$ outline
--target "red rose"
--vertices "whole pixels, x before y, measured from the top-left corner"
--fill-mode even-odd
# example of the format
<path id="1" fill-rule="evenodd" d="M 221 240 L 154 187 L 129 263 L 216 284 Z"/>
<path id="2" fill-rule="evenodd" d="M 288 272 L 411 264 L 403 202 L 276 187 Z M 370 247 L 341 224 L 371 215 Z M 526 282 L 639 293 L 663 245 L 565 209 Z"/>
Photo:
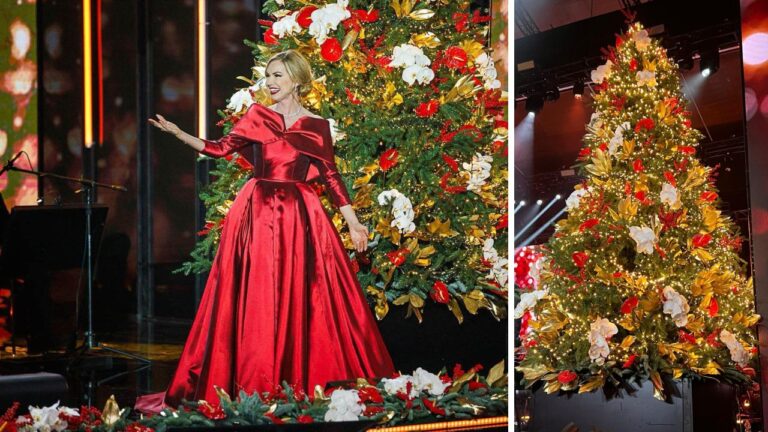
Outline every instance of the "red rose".
<path id="1" fill-rule="evenodd" d="M 263 40 L 265 44 L 270 45 L 275 45 L 279 44 L 277 39 L 274 35 L 272 28 L 270 28 L 263 32 Z"/>
<path id="2" fill-rule="evenodd" d="M 430 290 L 430 296 L 434 301 L 438 303 L 447 304 L 450 300 L 450 296 L 449 292 L 445 283 L 439 280 L 434 282 L 431 292 Z"/>
<path id="3" fill-rule="evenodd" d="M 594 228 L 595 226 L 599 224 L 599 219 L 593 218 L 591 218 L 582 223 L 579 227 L 579 231 L 582 232 L 586 230 Z"/>
<path id="4" fill-rule="evenodd" d="M 586 264 L 588 262 L 589 256 L 586 252 L 576 252 L 572 254 L 572 258 L 575 265 L 579 268 L 583 268 Z"/>
<path id="5" fill-rule="evenodd" d="M 694 248 L 699 248 L 706 247 L 710 242 L 712 238 L 711 235 L 707 234 L 697 234 L 692 237 L 692 244 Z"/>
<path id="6" fill-rule="evenodd" d="M 458 69 L 466 66 L 467 62 L 467 54 L 461 47 L 453 46 L 448 48 L 445 52 L 444 64 L 448 67 L 454 69 Z"/>
<path id="7" fill-rule="evenodd" d="M 632 296 L 623 302 L 623 303 L 620 310 L 622 314 L 628 314 L 630 313 L 638 306 L 639 302 L 638 298 L 636 296 Z"/>
<path id="8" fill-rule="evenodd" d="M 625 369 L 626 369 L 632 366 L 637 356 L 636 354 L 633 354 L 628 357 L 628 359 L 624 362 L 623 367 Z"/>
<path id="9" fill-rule="evenodd" d="M 380 157 L 379 162 L 380 167 L 383 171 L 387 171 L 397 164 L 398 160 L 398 156 L 399 154 L 397 150 L 393 148 L 394 149 L 389 149 L 383 152 Z"/>
<path id="10" fill-rule="evenodd" d="M 308 28 L 312 22 L 311 15 L 317 8 L 316 6 L 304 6 L 300 11 L 296 19 L 296 21 L 300 26 L 304 28 Z"/>
<path id="11" fill-rule="evenodd" d="M 578 375 L 574 372 L 569 370 L 565 370 L 561 372 L 560 372 L 557 377 L 558 381 L 562 384 L 567 384 L 573 381 L 578 378 Z"/>
<path id="12" fill-rule="evenodd" d="M 402 248 L 402 249 L 391 251 L 386 254 L 392 264 L 396 266 L 402 265 L 405 261 L 407 255 L 411 252 L 406 248 Z"/>
<path id="13" fill-rule="evenodd" d="M 335 62 L 341 59 L 343 52 L 340 42 L 335 38 L 328 38 L 321 46 L 321 56 L 327 61 L 331 62 Z"/>
<path id="14" fill-rule="evenodd" d="M 417 116 L 422 118 L 426 118 L 431 117 L 436 113 L 440 105 L 438 100 L 431 100 L 428 102 L 419 104 L 419 106 L 414 110 Z"/>
<path id="15" fill-rule="evenodd" d="M 649 118 L 644 118 L 640 120 L 639 120 L 635 127 L 635 131 L 636 133 L 643 129 L 648 130 L 650 130 L 654 128 L 655 124 L 653 120 Z"/>

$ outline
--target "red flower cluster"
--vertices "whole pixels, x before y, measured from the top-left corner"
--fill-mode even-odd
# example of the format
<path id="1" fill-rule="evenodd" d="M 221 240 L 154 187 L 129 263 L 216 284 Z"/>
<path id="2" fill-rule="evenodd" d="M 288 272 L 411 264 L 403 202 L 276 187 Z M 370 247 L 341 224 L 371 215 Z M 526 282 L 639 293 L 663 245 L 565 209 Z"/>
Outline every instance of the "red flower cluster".
<path id="1" fill-rule="evenodd" d="M 429 100 L 431 101 L 422 103 L 414 110 L 417 116 L 423 118 L 428 118 L 433 116 L 437 111 L 440 105 L 439 100 Z"/>
<path id="2" fill-rule="evenodd" d="M 386 254 L 391 263 L 395 265 L 396 267 L 402 265 L 406 260 L 407 255 L 411 252 L 406 248 L 402 248 L 397 250 L 391 251 Z"/>
<path id="3" fill-rule="evenodd" d="M 226 418 L 226 415 L 219 404 L 214 406 L 205 401 L 201 401 L 198 407 L 198 411 L 202 414 L 209 419 L 214 420 L 220 420 Z"/>
<path id="4" fill-rule="evenodd" d="M 568 370 L 564 370 L 558 374 L 557 379 L 561 384 L 567 384 L 573 381 L 578 378 L 578 376 L 575 372 Z"/>
<path id="5" fill-rule="evenodd" d="M 387 171 L 397 164 L 398 160 L 399 153 L 398 153 L 397 149 L 392 148 L 385 151 L 381 154 L 379 161 L 380 168 L 384 171 Z"/>
<path id="6" fill-rule="evenodd" d="M 438 303 L 447 304 L 450 300 L 450 295 L 447 286 L 444 282 L 438 280 L 434 282 L 431 292 L 430 290 L 430 296 L 434 301 Z"/>
<path id="7" fill-rule="evenodd" d="M 623 303 L 620 310 L 622 314 L 628 314 L 630 313 L 638 306 L 639 302 L 638 297 L 634 296 L 632 296 L 623 302 Z"/>

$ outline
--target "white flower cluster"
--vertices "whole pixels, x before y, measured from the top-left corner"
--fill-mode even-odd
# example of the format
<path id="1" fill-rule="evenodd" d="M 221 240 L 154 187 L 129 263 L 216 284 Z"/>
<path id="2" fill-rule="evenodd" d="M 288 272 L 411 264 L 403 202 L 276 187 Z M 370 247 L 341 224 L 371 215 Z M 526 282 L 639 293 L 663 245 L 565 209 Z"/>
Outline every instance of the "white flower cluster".
<path id="1" fill-rule="evenodd" d="M 235 113 L 239 113 L 247 109 L 255 102 L 251 93 L 259 90 L 258 84 L 253 86 L 245 88 L 239 90 L 231 96 L 228 104 L 226 108 Z"/>
<path id="2" fill-rule="evenodd" d="M 393 379 L 383 378 L 384 389 L 388 394 L 393 395 L 400 393 L 407 394 L 408 397 L 413 398 L 417 397 L 423 390 L 434 396 L 438 396 L 442 395 L 451 383 L 444 383 L 438 376 L 427 371 L 419 367 L 413 373 L 413 375 L 401 375 Z M 407 393 L 408 382 L 411 386 L 410 393 Z"/>
<path id="3" fill-rule="evenodd" d="M 472 158 L 471 162 L 462 164 L 463 167 L 469 175 L 467 190 L 479 193 L 483 185 L 485 185 L 486 181 L 491 175 L 490 171 L 492 166 L 491 164 L 493 160 L 492 156 L 476 153 Z"/>
<path id="4" fill-rule="evenodd" d="M 677 189 L 673 185 L 669 183 L 665 183 L 662 185 L 662 189 L 660 193 L 660 198 L 661 202 L 667 204 L 674 209 L 679 207 L 680 203 Z"/>
<path id="5" fill-rule="evenodd" d="M 656 85 L 656 79 L 655 72 L 646 70 L 636 72 L 636 78 L 638 85 L 643 86 L 643 85 L 647 86 L 652 87 Z"/>
<path id="6" fill-rule="evenodd" d="M 16 424 L 18 432 L 30 432 L 34 431 L 45 432 L 49 432 L 53 431 L 60 432 L 65 431 L 69 424 L 58 416 L 64 414 L 70 416 L 79 416 L 78 410 L 66 407 L 59 407 L 59 402 L 56 403 L 49 407 L 45 407 L 41 408 L 29 406 L 29 412 L 31 419 L 24 417 L 19 417 Z"/>
<path id="7" fill-rule="evenodd" d="M 590 193 L 589 188 L 581 187 L 583 188 L 575 189 L 569 196 L 565 202 L 567 211 L 571 211 L 578 208 L 580 206 L 581 198 Z"/>
<path id="8" fill-rule="evenodd" d="M 281 38 L 301 32 L 302 28 L 297 22 L 296 19 L 300 11 L 297 11 L 293 13 L 283 17 L 277 21 L 272 25 L 272 29 L 273 33 L 276 37 Z"/>
<path id="9" fill-rule="evenodd" d="M 598 365 L 602 365 L 610 353 L 610 349 L 608 343 L 608 339 L 612 336 L 618 333 L 618 329 L 616 325 L 604 318 L 599 318 L 590 324 L 590 332 L 588 338 L 590 345 L 589 353 L 590 359 Z"/>
<path id="10" fill-rule="evenodd" d="M 612 70 L 613 62 L 609 60 L 603 65 L 599 66 L 591 72 L 591 79 L 595 84 L 599 84 L 603 82 L 610 74 Z"/>
<path id="11" fill-rule="evenodd" d="M 636 249 L 638 253 L 653 254 L 654 246 L 656 242 L 656 236 L 654 232 L 651 228 L 645 227 L 632 226 L 629 228 L 630 232 L 630 236 L 636 243 Z"/>
<path id="12" fill-rule="evenodd" d="M 496 89 L 501 87 L 501 83 L 497 78 L 497 72 L 492 58 L 485 51 L 475 58 L 474 62 L 477 68 L 478 73 L 482 76 L 485 89 Z"/>
<path id="13" fill-rule="evenodd" d="M 735 362 L 742 367 L 746 366 L 749 361 L 750 356 L 742 344 L 738 341 L 734 335 L 726 330 L 722 330 L 720 333 L 720 339 L 726 346 L 729 350 L 731 355 L 731 360 Z"/>
<path id="14" fill-rule="evenodd" d="M 671 287 L 668 286 L 663 289 L 663 295 L 664 299 L 663 304 L 663 313 L 670 315 L 677 327 L 683 327 L 687 325 L 687 315 L 690 309 L 690 307 L 685 297 L 680 294 Z"/>
<path id="15" fill-rule="evenodd" d="M 631 129 L 630 122 L 625 122 L 615 128 L 614 134 L 609 143 L 608 150 L 609 154 L 614 155 L 622 147 L 624 139 L 624 132 L 625 132 Z"/>
<path id="16" fill-rule="evenodd" d="M 328 4 L 312 12 L 311 17 L 312 21 L 309 28 L 309 32 L 315 39 L 318 44 L 322 44 L 327 39 L 330 32 L 335 31 L 339 24 L 346 19 L 351 17 L 351 13 L 347 10 L 348 0 L 338 0 L 337 3 Z"/>
<path id="17" fill-rule="evenodd" d="M 330 126 L 331 134 L 334 142 L 337 142 L 346 138 L 346 134 L 338 129 L 336 126 L 337 122 L 334 119 L 330 118 L 326 120 L 329 122 Z"/>
<path id="18" fill-rule="evenodd" d="M 413 221 L 414 217 L 414 213 L 410 199 L 405 196 L 396 189 L 392 189 L 380 193 L 377 198 L 378 202 L 381 206 L 387 205 L 391 200 L 392 208 L 392 214 L 394 218 L 390 226 L 396 226 L 401 233 L 409 233 L 415 231 L 415 225 Z"/>
<path id="19" fill-rule="evenodd" d="M 393 51 L 392 59 L 389 66 L 394 67 L 404 67 L 402 78 L 405 81 L 411 86 L 417 81 L 421 84 L 427 84 L 434 79 L 434 72 L 428 67 L 432 62 L 423 52 L 419 47 L 408 44 L 402 44 L 395 47 Z"/>
<path id="20" fill-rule="evenodd" d="M 361 403 L 359 395 L 357 390 L 351 390 L 337 389 L 332 392 L 328 409 L 324 416 L 324 420 L 327 422 L 350 421 L 358 421 L 358 417 L 364 412 L 365 405 Z"/>
<path id="21" fill-rule="evenodd" d="M 643 51 L 649 47 L 651 42 L 648 32 L 644 29 L 639 31 L 632 34 L 632 39 L 634 42 L 636 47 L 639 51 Z"/>
<path id="22" fill-rule="evenodd" d="M 600 116 L 599 112 L 595 112 L 591 115 L 589 123 L 587 127 L 593 131 L 595 131 L 603 126 L 603 122 Z"/>
<path id="23" fill-rule="evenodd" d="M 508 259 L 499 256 L 497 251 L 494 247 L 494 239 L 489 238 L 484 241 L 483 248 L 483 256 L 485 260 L 490 262 L 493 265 L 488 275 L 488 279 L 495 279 L 502 287 L 506 286 L 508 279 Z"/>
<path id="24" fill-rule="evenodd" d="M 514 311 L 514 318 L 519 320 L 523 316 L 526 310 L 533 309 L 537 302 L 542 298 L 548 293 L 548 289 L 541 289 L 528 292 L 525 292 L 521 295 L 520 300 L 516 305 Z"/>

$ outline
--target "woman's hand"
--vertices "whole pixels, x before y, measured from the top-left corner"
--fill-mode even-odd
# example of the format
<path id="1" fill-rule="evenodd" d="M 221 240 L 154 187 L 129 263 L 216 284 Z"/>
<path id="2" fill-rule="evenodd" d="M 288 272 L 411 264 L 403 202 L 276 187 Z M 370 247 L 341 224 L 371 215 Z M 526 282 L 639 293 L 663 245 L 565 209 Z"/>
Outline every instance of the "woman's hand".
<path id="1" fill-rule="evenodd" d="M 359 252 L 365 251 L 367 247 L 368 237 L 368 230 L 365 226 L 358 222 L 349 225 L 349 230 L 351 238 L 356 250 Z"/>
<path id="2" fill-rule="evenodd" d="M 147 119 L 151 124 L 159 129 L 164 132 L 169 133 L 177 137 L 182 133 L 181 129 L 175 124 L 167 120 L 160 114 L 156 114 L 157 119 Z"/>

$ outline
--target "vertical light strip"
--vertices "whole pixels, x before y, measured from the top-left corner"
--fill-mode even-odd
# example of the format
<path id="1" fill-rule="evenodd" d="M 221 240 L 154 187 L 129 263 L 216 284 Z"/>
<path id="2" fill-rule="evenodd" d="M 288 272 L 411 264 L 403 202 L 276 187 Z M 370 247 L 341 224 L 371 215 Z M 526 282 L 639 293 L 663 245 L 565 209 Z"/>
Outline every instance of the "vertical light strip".
<path id="1" fill-rule="evenodd" d="M 197 31 L 198 45 L 197 61 L 198 63 L 198 99 L 197 103 L 198 111 L 198 115 L 197 136 L 203 139 L 207 138 L 207 79 L 206 56 L 206 47 L 207 33 L 206 22 L 207 18 L 206 13 L 206 0 L 198 0 L 198 9 L 197 13 L 198 21 Z"/>
<path id="2" fill-rule="evenodd" d="M 102 14 L 102 0 L 97 0 L 96 20 L 97 44 L 97 74 L 98 96 L 97 94 L 98 104 L 97 110 L 98 116 L 98 121 L 99 145 L 103 145 L 104 141 L 104 102 L 103 79 L 103 57 L 102 34 L 102 22 L 101 18 Z"/>
<path id="3" fill-rule="evenodd" d="M 93 125 L 92 74 L 92 51 L 91 0 L 83 0 L 83 24 L 83 87 L 84 109 L 84 129 L 83 134 L 85 147 L 89 148 L 93 146 Z"/>

